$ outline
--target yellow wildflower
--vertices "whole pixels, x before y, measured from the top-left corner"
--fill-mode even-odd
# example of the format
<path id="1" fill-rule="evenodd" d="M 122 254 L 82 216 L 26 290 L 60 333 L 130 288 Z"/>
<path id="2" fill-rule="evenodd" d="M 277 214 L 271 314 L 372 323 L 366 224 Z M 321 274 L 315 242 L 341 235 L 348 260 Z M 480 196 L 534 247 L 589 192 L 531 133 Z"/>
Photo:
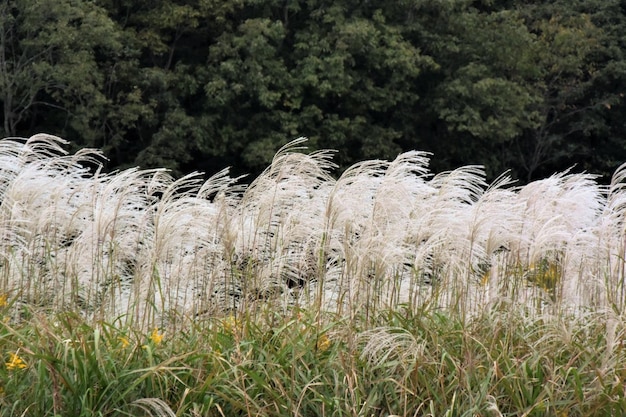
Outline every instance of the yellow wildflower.
<path id="1" fill-rule="evenodd" d="M 4 293 L 0 293 L 0 308 L 8 306 L 7 305 L 7 295 Z"/>
<path id="2" fill-rule="evenodd" d="M 329 349 L 331 342 L 329 338 L 326 334 L 321 334 L 323 335 L 319 336 L 317 342 L 316 347 L 318 351 L 323 352 Z"/>
<path id="3" fill-rule="evenodd" d="M 9 353 L 9 359 L 10 360 L 5 363 L 7 370 L 14 370 L 27 368 L 27 364 L 24 361 L 18 354 L 19 353 L 11 353 L 13 352 Z"/>
<path id="4" fill-rule="evenodd" d="M 237 320 L 234 315 L 231 315 L 222 321 L 222 325 L 225 333 L 233 333 L 239 330 L 241 330 L 241 325 Z"/>
<path id="5" fill-rule="evenodd" d="M 562 273 L 560 265 L 553 261 L 546 259 L 542 259 L 537 263 L 531 264 L 526 275 L 528 281 L 534 284 L 548 293 L 554 294 L 554 293 L 558 286 Z"/>
<path id="6" fill-rule="evenodd" d="M 161 343 L 164 335 L 161 333 L 159 333 L 159 329 L 156 327 L 155 327 L 151 334 L 149 338 L 155 345 L 157 345 Z"/>
<path id="7" fill-rule="evenodd" d="M 130 344 L 130 343 L 127 337 L 123 336 L 118 336 L 117 340 L 121 343 L 122 347 L 123 348 L 127 348 Z"/>

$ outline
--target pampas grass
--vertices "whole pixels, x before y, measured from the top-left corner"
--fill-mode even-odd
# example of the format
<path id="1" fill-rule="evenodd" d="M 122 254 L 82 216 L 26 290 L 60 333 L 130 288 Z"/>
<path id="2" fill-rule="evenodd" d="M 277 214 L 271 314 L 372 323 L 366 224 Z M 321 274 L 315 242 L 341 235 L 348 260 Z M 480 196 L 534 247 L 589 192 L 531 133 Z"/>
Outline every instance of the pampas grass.
<path id="1" fill-rule="evenodd" d="M 66 155 L 63 139 L 39 134 L 30 139 L 0 139 L 0 355 L 0 415 L 12 415 L 297 416 L 460 416 L 481 415 L 568 416 L 623 415 L 626 408 L 625 337 L 626 165 L 617 170 L 610 186 L 599 185 L 593 175 L 564 172 L 519 188 L 506 174 L 488 184 L 482 167 L 468 166 L 435 175 L 428 170 L 429 154 L 415 151 L 402 154 L 392 161 L 362 161 L 335 178 L 331 151 L 307 153 L 301 138 L 281 148 L 267 169 L 247 186 L 223 170 L 207 180 L 195 173 L 175 180 L 166 171 L 131 169 L 103 175 L 98 165 L 101 155 L 92 149 Z"/>
<path id="2" fill-rule="evenodd" d="M 468 166 L 433 176 L 428 169 L 428 154 L 414 151 L 401 154 L 393 161 L 364 161 L 346 170 L 338 179 L 333 179 L 332 151 L 306 153 L 301 138 L 280 149 L 269 167 L 246 188 L 224 170 L 206 181 L 195 173 L 175 181 L 165 170 L 128 170 L 107 174 L 85 168 L 102 158 L 97 151 L 85 150 L 69 156 L 63 150 L 64 140 L 48 135 L 37 135 L 27 139 L 0 140 L 0 199 L 1 293 L 9 296 L 16 320 L 30 307 L 51 311 L 72 309 L 91 319 L 124 319 L 147 327 L 166 324 L 176 317 L 206 317 L 219 312 L 236 314 L 269 305 L 281 308 L 292 306 L 338 312 L 349 316 L 364 310 L 374 312 L 378 309 L 444 307 L 470 315 L 505 304 L 543 313 L 563 311 L 610 310 L 622 312 L 624 304 L 625 167 L 618 169 L 610 187 L 599 186 L 592 175 L 563 173 L 517 188 L 506 174 L 488 185 L 482 167 Z"/>

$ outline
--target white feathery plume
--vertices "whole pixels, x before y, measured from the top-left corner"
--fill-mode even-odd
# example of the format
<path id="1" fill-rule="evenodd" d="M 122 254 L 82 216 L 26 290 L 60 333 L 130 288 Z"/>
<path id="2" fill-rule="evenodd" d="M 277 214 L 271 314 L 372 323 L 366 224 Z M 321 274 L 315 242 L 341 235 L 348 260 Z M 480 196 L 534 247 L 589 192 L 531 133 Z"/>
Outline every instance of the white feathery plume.
<path id="1" fill-rule="evenodd" d="M 349 168 L 336 182 L 329 173 L 335 168 L 329 151 L 303 153 L 305 138 L 297 139 L 279 150 L 269 167 L 245 189 L 223 171 L 204 182 L 197 173 L 175 180 L 163 170 L 127 170 L 106 175 L 85 169 L 103 158 L 97 151 L 85 150 L 67 156 L 62 138 L 37 134 L 30 139 L 0 139 L 0 291 L 20 295 L 22 301 L 52 308 L 77 306 L 88 316 L 129 314 L 129 318 L 151 320 L 173 314 L 200 314 L 270 302 L 295 302 L 352 314 L 362 308 L 394 307 L 403 302 L 414 308 L 424 303 L 460 306 L 472 314 L 487 303 L 508 299 L 508 303 L 535 305 L 537 300 L 566 309 L 624 307 L 626 296 L 624 285 L 626 249 L 626 164 L 616 171 L 611 186 L 603 189 L 592 175 L 564 172 L 516 189 L 506 175 L 487 185 L 482 167 L 468 166 L 430 177 L 426 152 L 405 152 L 392 161 L 363 161 Z"/>
<path id="2" fill-rule="evenodd" d="M 430 268 L 434 273 L 432 278 L 442 284 L 443 288 L 453 291 L 442 298 L 452 297 L 459 300 L 459 291 L 464 292 L 467 286 L 469 278 L 468 274 L 472 269 L 475 258 L 482 260 L 485 256 L 483 248 L 476 244 L 473 230 L 473 221 L 471 207 L 481 197 L 486 187 L 482 166 L 467 166 L 448 172 L 438 174 L 430 181 L 430 185 L 436 190 L 428 200 L 430 209 L 425 211 L 420 221 L 420 232 L 422 236 L 422 242 L 426 241 L 433 251 L 429 255 Z"/>
<path id="3" fill-rule="evenodd" d="M 593 227 L 601 206 L 599 193 L 593 181 L 594 177 L 583 174 L 572 174 L 560 173 L 546 179 L 533 182 L 525 186 L 520 190 L 518 199 L 526 203 L 523 228 L 521 234 L 526 237 L 526 244 L 520 247 L 520 252 L 526 250 L 529 262 L 536 262 L 543 252 L 561 250 L 574 234 L 578 231 Z"/>
<path id="4" fill-rule="evenodd" d="M 191 174 L 171 183 L 156 206 L 154 218 L 154 241 L 150 255 L 149 269 L 158 274 L 160 282 L 160 292 L 156 294 L 157 304 L 162 305 L 164 309 L 196 314 L 200 311 L 223 306 L 213 306 L 211 295 L 216 291 L 221 291 L 218 284 L 224 277 L 224 248 L 222 240 L 230 218 L 234 214 L 232 197 L 229 190 L 237 180 L 229 177 L 227 170 L 223 170 L 202 183 L 198 174 Z M 196 305 L 198 300 L 207 300 L 201 305 Z M 216 196 L 214 202 L 209 198 Z"/>
<path id="5" fill-rule="evenodd" d="M 376 275 L 384 280 L 377 290 L 381 292 L 381 301 L 385 304 L 392 305 L 397 302 L 411 299 L 414 291 L 422 282 L 413 282 L 416 278 L 414 272 L 416 264 L 415 247 L 417 240 L 412 233 L 414 223 L 420 223 L 422 214 L 425 208 L 424 203 L 437 191 L 426 181 L 429 176 L 427 153 L 414 151 L 401 154 L 389 164 L 375 192 L 371 216 L 370 225 L 364 235 L 361 253 L 365 255 L 371 254 L 370 263 L 374 262 L 377 268 Z"/>
<path id="6" fill-rule="evenodd" d="M 626 162 L 616 170 L 608 187 L 605 203 L 596 234 L 597 239 L 596 248 L 597 257 L 596 268 L 592 273 L 599 279 L 604 279 L 607 293 L 607 302 L 621 309 L 626 305 L 626 289 L 624 285 L 626 273 Z"/>
<path id="7" fill-rule="evenodd" d="M 66 269 L 63 254 L 63 247 L 74 233 L 72 227 L 73 211 L 68 202 L 74 198 L 85 185 L 86 170 L 79 163 L 99 156 L 96 152 L 86 150 L 76 155 L 66 156 L 58 143 L 64 143 L 60 139 L 46 135 L 37 135 L 20 145 L 18 153 L 11 145 L 12 141 L 2 141 L 1 149 L 10 151 L 0 157 L 6 162 L 12 158 L 19 162 L 7 166 L 20 167 L 5 184 L 0 211 L 2 217 L 6 220 L 5 224 L 13 230 L 13 235 L 20 235 L 22 242 L 26 243 L 21 254 L 13 253 L 21 258 L 21 269 L 13 267 L 13 275 L 7 285 L 13 289 L 19 289 L 22 298 L 36 297 L 40 305 L 62 306 L 64 302 L 62 296 L 67 292 L 58 290 L 66 287 L 65 276 Z"/>
<path id="8" fill-rule="evenodd" d="M 316 152 L 309 154 L 294 152 L 304 149 L 297 146 L 305 141 L 302 137 L 284 147 L 278 152 L 271 164 L 245 191 L 241 199 L 237 216 L 231 223 L 230 235 L 235 236 L 232 240 L 232 251 L 235 257 L 233 267 L 236 273 L 245 277 L 245 282 L 241 284 L 254 293 L 259 293 L 264 296 L 277 291 L 284 291 L 284 285 L 301 280 L 306 281 L 314 277 L 294 277 L 294 271 L 290 264 L 315 266 L 319 261 L 312 259 L 319 252 L 324 232 L 323 217 L 328 186 L 333 180 L 328 171 L 335 165 L 330 162 L 330 152 Z"/>
<path id="9" fill-rule="evenodd" d="M 503 253 L 505 258 L 511 242 L 518 238 L 517 234 L 522 206 L 516 200 L 515 189 L 509 188 L 513 181 L 510 177 L 503 175 L 490 184 L 481 195 L 477 196 L 477 200 L 466 208 L 467 214 L 464 218 L 466 222 L 465 228 L 457 228 L 456 233 L 465 235 L 465 247 L 454 247 L 453 252 L 461 254 L 460 262 L 465 257 L 465 265 L 459 264 L 456 274 L 465 278 L 468 291 L 468 308 L 481 306 L 493 301 L 501 296 L 502 286 L 507 284 L 499 281 L 500 275 L 496 272 L 503 263 Z"/>
<path id="10" fill-rule="evenodd" d="M 356 164 L 347 169 L 333 185 L 326 200 L 323 230 L 325 235 L 323 252 L 332 262 L 321 287 L 317 287 L 316 291 L 328 292 L 333 295 L 328 300 L 340 300 L 347 305 L 355 305 L 362 304 L 371 288 L 370 281 L 381 273 L 380 253 L 377 249 L 376 236 L 381 237 L 373 220 L 373 213 L 377 189 L 382 181 L 388 162 L 374 160 Z"/>
<path id="11" fill-rule="evenodd" d="M 401 368 L 405 373 L 415 368 L 415 364 L 423 357 L 426 347 L 425 342 L 418 340 L 415 335 L 409 333 L 406 329 L 390 327 L 379 327 L 365 331 L 359 334 L 359 341 L 361 346 L 361 358 L 366 361 L 373 367 L 378 367 L 383 364 L 395 363 L 397 367 Z M 395 375 L 395 369 L 388 369 Z"/>
<path id="12" fill-rule="evenodd" d="M 523 225 L 520 231 L 520 240 L 514 244 L 515 251 L 522 266 L 532 271 L 537 269 L 539 265 L 552 265 L 555 282 L 558 281 L 559 300 L 566 304 L 579 305 L 584 302 L 581 298 L 592 288 L 596 288 L 595 277 L 587 276 L 581 267 L 585 268 L 587 262 L 594 263 L 596 250 L 594 234 L 597 228 L 604 201 L 603 190 L 594 181 L 595 177 L 587 174 L 569 174 L 565 172 L 526 185 L 520 190 L 518 198 L 527 205 L 523 215 Z"/>
<path id="13" fill-rule="evenodd" d="M 145 258 L 143 252 L 151 232 L 151 212 L 152 197 L 146 192 L 146 184 L 159 172 L 131 169 L 107 175 L 94 175 L 91 179 L 90 195 L 75 210 L 75 219 L 84 225 L 67 250 L 67 256 L 70 260 L 69 277 L 72 281 L 78 298 L 88 311 L 96 313 L 125 314 L 129 312 L 130 294 L 134 282 L 141 281 L 136 272 Z"/>

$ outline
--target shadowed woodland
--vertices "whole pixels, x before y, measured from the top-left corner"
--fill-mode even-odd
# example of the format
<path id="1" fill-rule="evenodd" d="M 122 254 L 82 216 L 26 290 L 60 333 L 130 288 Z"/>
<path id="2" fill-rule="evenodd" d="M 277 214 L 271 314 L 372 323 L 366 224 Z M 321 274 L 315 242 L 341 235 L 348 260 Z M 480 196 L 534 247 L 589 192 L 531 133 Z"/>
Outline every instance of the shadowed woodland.
<path id="1" fill-rule="evenodd" d="M 601 174 L 604 184 L 626 158 L 624 33 L 626 29 L 624 5 L 620 0 L 533 1 L 479 0 L 328 1 L 320 0 L 96 0 L 7 0 L 0 5 L 0 97 L 4 115 L 0 137 L 27 137 L 43 132 L 69 139 L 73 150 L 88 147 L 102 149 L 107 158 L 105 170 L 133 167 L 171 169 L 176 178 L 197 170 L 211 175 L 230 165 L 235 174 L 259 175 L 279 148 L 296 137 L 308 136 L 310 149 L 337 149 L 334 160 L 342 170 L 362 160 L 395 158 L 399 153 L 415 150 L 431 152 L 433 173 L 473 164 L 484 165 L 490 182 L 507 169 L 521 184 L 569 169 Z"/>

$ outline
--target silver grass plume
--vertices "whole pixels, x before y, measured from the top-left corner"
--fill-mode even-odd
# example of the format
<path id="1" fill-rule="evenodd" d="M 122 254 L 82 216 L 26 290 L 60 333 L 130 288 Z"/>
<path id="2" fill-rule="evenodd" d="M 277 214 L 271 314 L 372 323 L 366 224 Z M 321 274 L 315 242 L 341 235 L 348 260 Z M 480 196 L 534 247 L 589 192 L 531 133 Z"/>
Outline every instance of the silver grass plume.
<path id="1" fill-rule="evenodd" d="M 617 170 L 609 187 L 599 186 L 594 175 L 563 172 L 516 189 L 506 174 L 488 185 L 482 166 L 467 166 L 433 176 L 428 169 L 428 154 L 416 151 L 404 153 L 392 161 L 363 161 L 347 169 L 336 181 L 332 175 L 332 151 L 305 152 L 303 137 L 280 149 L 269 167 L 246 188 L 222 171 L 205 182 L 198 173 L 174 180 L 165 170 L 126 170 L 103 175 L 97 167 L 102 157 L 98 151 L 85 150 L 69 155 L 63 150 L 64 140 L 48 135 L 34 135 L 31 139 L 0 139 L 0 291 L 15 300 L 14 306 L 30 305 L 49 310 L 74 307 L 88 317 L 123 317 L 148 323 L 165 322 L 177 315 L 197 316 L 253 308 L 262 304 L 328 309 L 350 314 L 384 308 L 433 306 L 458 308 L 470 315 L 496 304 L 528 307 L 541 313 L 590 308 L 623 310 L 626 297 L 624 284 L 626 243 L 626 164 Z"/>

